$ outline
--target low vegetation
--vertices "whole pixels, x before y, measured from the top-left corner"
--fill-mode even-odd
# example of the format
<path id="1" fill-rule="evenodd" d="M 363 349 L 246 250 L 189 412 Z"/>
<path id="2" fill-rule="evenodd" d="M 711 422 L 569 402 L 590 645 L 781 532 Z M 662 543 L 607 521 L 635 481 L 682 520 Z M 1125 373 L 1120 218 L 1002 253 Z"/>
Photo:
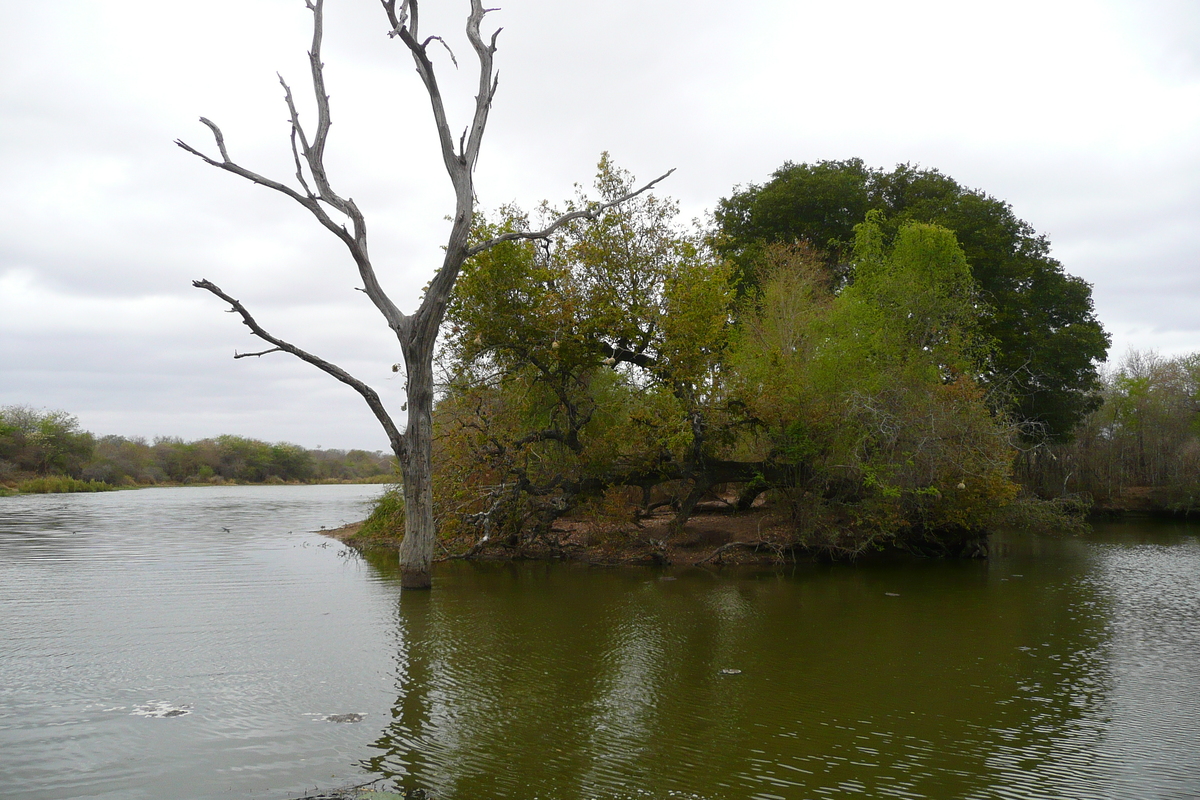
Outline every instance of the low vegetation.
<path id="1" fill-rule="evenodd" d="M 119 488 L 108 483 L 92 480 L 81 480 L 67 476 L 53 475 L 44 477 L 37 477 L 17 482 L 14 488 L 16 493 L 33 494 L 44 494 L 112 491 Z"/>
<path id="2" fill-rule="evenodd" d="M 6 492 L 35 493 L 86 491 L 165 484 L 388 482 L 395 479 L 394 458 L 379 453 L 360 450 L 308 450 L 294 444 L 265 442 L 229 435 L 189 442 L 164 436 L 151 441 L 112 435 L 100 437 L 81 429 L 77 419 L 64 411 L 41 411 L 22 406 L 0 407 L 0 485 Z"/>

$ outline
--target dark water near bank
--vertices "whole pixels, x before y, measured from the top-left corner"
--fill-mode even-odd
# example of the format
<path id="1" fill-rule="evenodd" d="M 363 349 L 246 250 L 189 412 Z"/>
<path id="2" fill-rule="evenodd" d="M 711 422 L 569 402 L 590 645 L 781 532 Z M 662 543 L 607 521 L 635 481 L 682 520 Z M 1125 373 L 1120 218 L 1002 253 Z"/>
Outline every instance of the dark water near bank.
<path id="1" fill-rule="evenodd" d="M 1146 522 L 1107 525 L 1083 540 L 1004 536 L 991 562 L 924 562 L 743 571 L 596 569 L 565 565 L 442 565 L 432 593 L 399 593 L 391 558 L 363 559 L 309 530 L 354 519 L 378 486 L 146 490 L 106 495 L 0 498 L 0 798 L 281 798 L 383 777 L 385 786 L 428 788 L 436 798 L 1044 798 L 1192 798 L 1200 796 L 1200 529 Z M 325 716 L 365 714 L 359 723 L 332 723 Z"/>

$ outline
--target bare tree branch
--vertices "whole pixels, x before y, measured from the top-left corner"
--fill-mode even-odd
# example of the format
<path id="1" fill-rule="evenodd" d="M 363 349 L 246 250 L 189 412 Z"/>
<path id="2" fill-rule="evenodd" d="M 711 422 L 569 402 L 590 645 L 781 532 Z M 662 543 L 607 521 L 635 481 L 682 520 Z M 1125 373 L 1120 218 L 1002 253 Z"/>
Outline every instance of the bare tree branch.
<path id="1" fill-rule="evenodd" d="M 309 55 L 311 77 L 318 111 L 318 124 L 311 148 L 305 147 L 305 153 L 320 198 L 351 218 L 357 232 L 361 223 L 361 215 L 355 215 L 349 203 L 337 195 L 330 186 L 323 163 L 324 152 L 331 123 L 329 100 L 325 88 L 321 58 L 321 46 L 323 38 L 323 0 L 315 0 L 312 44 Z M 294 108 L 288 103 L 293 116 L 293 125 L 297 124 Z"/>
<path id="2" fill-rule="evenodd" d="M 307 196 L 311 198 L 315 196 L 304 177 L 301 161 L 301 153 L 302 151 L 306 160 L 309 156 L 309 144 L 303 128 L 300 123 L 298 113 L 295 107 L 290 87 L 283 78 L 281 74 L 277 73 L 279 81 L 285 92 L 285 103 L 288 107 L 291 123 L 290 142 L 296 168 L 296 176 L 298 181 L 304 189 Z M 296 145 L 299 139 L 299 147 Z"/>
<path id="3" fill-rule="evenodd" d="M 229 164 L 230 160 L 224 142 L 222 133 L 216 124 L 204 117 L 200 117 L 200 121 L 211 129 L 214 135 L 220 153 L 224 162 Z"/>
<path id="4" fill-rule="evenodd" d="M 399 455 L 405 452 L 406 446 L 402 436 L 384 407 L 376 391 L 341 368 L 283 340 L 272 335 L 262 328 L 242 304 L 208 280 L 193 281 L 193 286 L 206 290 L 228 303 L 254 335 L 273 345 L 274 349 L 248 355 L 262 355 L 277 350 L 289 353 L 313 365 L 356 390 L 365 400 L 385 430 L 395 452 Z"/>
<path id="5" fill-rule="evenodd" d="M 279 347 L 275 347 L 270 349 L 258 352 L 238 353 L 235 349 L 234 359 L 239 359 L 247 357 L 260 357 L 275 352 L 283 352 L 282 348 Z M 236 309 L 233 309 L 234 313 L 236 313 Z"/>
<path id="6" fill-rule="evenodd" d="M 675 170 L 674 168 L 634 191 L 608 202 L 592 208 L 568 213 L 558 218 L 545 228 L 539 231 L 521 231 L 507 233 L 470 248 L 467 256 L 473 256 L 506 241 L 546 239 L 557 229 L 570 222 L 581 219 L 596 220 L 604 211 L 623 203 L 647 191 L 671 175 Z"/>
<path id="7" fill-rule="evenodd" d="M 781 549 L 764 540 L 758 541 L 732 541 L 717 548 L 706 557 L 698 561 L 694 562 L 693 566 L 701 566 L 715 559 L 718 560 L 727 552 L 736 548 L 743 548 L 757 551 L 760 547 L 767 547 L 774 551 L 777 556 L 781 556 Z"/>
<path id="8" fill-rule="evenodd" d="M 458 63 L 453 51 L 441 36 L 429 36 L 421 44 L 422 49 L 425 49 L 431 41 L 437 41 L 441 43 L 449 55 L 455 68 L 458 68 Z"/>
<path id="9" fill-rule="evenodd" d="M 382 288 L 370 260 L 367 246 L 365 218 L 352 199 L 342 198 L 332 189 L 322 160 L 331 121 L 328 96 L 325 92 L 321 47 L 323 36 L 323 0 L 309 0 L 305 3 L 313 13 L 313 39 L 309 57 L 315 98 L 318 110 L 318 124 L 316 134 L 310 142 L 300 122 L 290 87 L 280 75 L 280 83 L 284 90 L 292 129 L 292 146 L 298 181 L 303 189 L 302 193 L 287 185 L 254 172 L 232 161 L 229 157 L 220 127 L 202 116 L 201 121 L 213 132 L 222 160 L 213 159 L 180 140 L 175 141 L 177 145 L 208 163 L 288 196 L 309 210 L 318 221 L 345 244 L 355 261 L 365 292 L 400 338 L 410 326 L 410 318 L 401 312 Z M 350 219 L 351 229 L 331 217 L 322 202 Z M 302 163 L 306 164 L 315 184 L 315 194 L 304 178 Z"/>
<path id="10" fill-rule="evenodd" d="M 395 0 L 381 0 L 382 5 L 387 15 L 391 25 L 391 29 L 388 34 L 389 38 L 393 38 L 400 35 L 400 31 L 406 26 L 408 20 L 409 0 L 404 0 L 399 11 L 396 10 Z M 413 28 L 415 36 L 415 24 Z"/>
<path id="11" fill-rule="evenodd" d="M 429 59 L 425 47 L 415 39 L 416 10 L 414 2 L 410 7 L 411 16 L 408 28 L 401 26 L 396 33 L 409 49 L 416 64 L 418 73 L 427 89 L 434 117 L 444 164 L 455 185 L 456 191 L 460 188 L 456 179 L 459 160 L 455 150 L 441 93 L 436 78 L 433 65 Z"/>
<path id="12" fill-rule="evenodd" d="M 304 177 L 297 145 L 298 127 L 293 127 L 291 132 L 290 139 L 296 170 L 296 176 L 308 197 L 315 197 Z"/>
<path id="13" fill-rule="evenodd" d="M 493 57 L 496 50 L 496 44 L 501 28 L 492 33 L 490 43 L 485 44 L 480 33 L 480 26 L 485 16 L 491 9 L 483 8 L 480 0 L 472 0 L 472 12 L 468 19 L 467 28 L 468 37 L 477 54 L 481 66 L 478 92 L 476 99 L 476 110 L 466 148 L 462 153 L 464 162 L 472 172 L 477 163 L 485 127 L 498 82 L 498 76 L 494 75 Z"/>
<path id="14" fill-rule="evenodd" d="M 287 185 L 266 177 L 240 166 L 228 158 L 221 131 L 216 124 L 201 116 L 200 121 L 212 130 L 222 155 L 223 161 L 215 160 L 180 140 L 174 141 L 178 146 L 203 160 L 211 165 L 236 174 L 257 184 L 265 186 L 288 196 L 308 207 L 308 199 Z M 330 220 L 330 224 L 337 225 Z"/>
<path id="15" fill-rule="evenodd" d="M 605 363 L 610 366 L 619 362 L 631 363 L 644 369 L 654 369 L 658 364 L 658 360 L 640 351 L 633 351 L 619 345 L 614 346 L 600 340 L 597 345 L 601 353 L 607 356 Z"/>

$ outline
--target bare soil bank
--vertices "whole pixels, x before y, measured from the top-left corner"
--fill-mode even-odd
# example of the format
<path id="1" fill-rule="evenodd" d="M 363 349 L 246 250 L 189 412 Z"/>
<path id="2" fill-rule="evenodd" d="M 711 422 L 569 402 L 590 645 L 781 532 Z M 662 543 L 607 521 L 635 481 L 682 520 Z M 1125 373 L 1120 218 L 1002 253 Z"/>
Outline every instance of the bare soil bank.
<path id="1" fill-rule="evenodd" d="M 523 544 L 497 540 L 472 552 L 472 542 L 443 542 L 438 561 L 469 557 L 484 560 L 550 559 L 605 565 L 777 564 L 792 561 L 794 557 L 785 545 L 787 538 L 784 523 L 768 509 L 758 508 L 736 512 L 719 503 L 699 504 L 688 522 L 678 530 L 672 524 L 674 512 L 663 509 L 640 521 L 638 525 L 615 529 L 609 525 L 588 520 L 561 520 L 555 523 L 548 536 L 536 542 Z M 363 523 L 353 523 L 339 528 L 319 532 L 357 548 L 397 548 L 400 539 L 363 538 L 358 534 Z"/>
<path id="2" fill-rule="evenodd" d="M 469 558 L 481 560 L 565 560 L 598 565 L 699 565 L 706 564 L 761 565 L 786 563 L 818 557 L 792 547 L 789 526 L 776 509 L 760 506 L 744 511 L 734 511 L 727 502 L 700 503 L 682 529 L 673 525 L 674 512 L 665 507 L 634 525 L 619 527 L 592 519 L 563 519 L 556 522 L 548 535 L 530 544 L 496 539 L 481 547 L 472 541 L 440 541 L 441 550 L 435 561 Z M 1095 504 L 1090 513 L 1094 519 L 1110 519 L 1125 516 L 1150 516 L 1200 519 L 1200 507 L 1180 510 L 1177 498 L 1155 487 L 1130 487 L 1113 497 Z M 362 537 L 360 533 L 362 522 L 320 532 L 358 548 L 396 549 L 400 538 Z M 863 555 L 889 558 L 914 556 L 892 549 Z"/>

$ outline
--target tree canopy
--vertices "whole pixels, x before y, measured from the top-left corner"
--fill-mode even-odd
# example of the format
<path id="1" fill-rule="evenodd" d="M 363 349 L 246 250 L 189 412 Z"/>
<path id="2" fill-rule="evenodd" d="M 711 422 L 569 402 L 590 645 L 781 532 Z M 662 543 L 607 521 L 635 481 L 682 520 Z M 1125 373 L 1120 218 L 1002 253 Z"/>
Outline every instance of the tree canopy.
<path id="1" fill-rule="evenodd" d="M 77 477 L 91 457 L 95 444 L 94 435 L 81 429 L 77 418 L 63 411 L 39 411 L 27 406 L 0 407 L 0 479 L 10 472 L 21 471 L 38 475 L 61 474 Z"/>
<path id="2" fill-rule="evenodd" d="M 1002 391 L 1011 403 L 1009 407 L 1030 433 L 1064 440 L 1084 416 L 1098 405 L 1098 362 L 1105 360 L 1110 338 L 1094 315 L 1090 285 L 1067 272 L 1050 254 L 1049 240 L 1015 215 L 1010 205 L 981 191 L 964 187 L 936 170 L 900 165 L 890 172 L 866 166 L 860 159 L 802 164 L 785 163 L 766 183 L 738 189 L 720 201 L 715 217 L 714 247 L 736 265 L 743 287 L 754 280 L 753 264 L 768 244 L 805 242 L 820 251 L 833 280 L 846 281 L 852 256 L 855 226 L 871 211 L 881 212 L 878 222 L 884 241 L 892 241 L 909 222 L 935 224 L 954 232 L 978 288 L 980 330 L 995 346 L 980 378 L 991 392 Z"/>
<path id="3" fill-rule="evenodd" d="M 976 377 L 989 351 L 978 325 L 978 286 L 952 231 L 913 220 L 889 231 L 880 212 L 864 214 L 846 247 L 848 282 L 833 281 L 819 254 L 806 246 L 770 244 L 758 248 L 750 281 L 710 247 L 704 232 L 679 225 L 675 203 L 646 194 L 601 214 L 593 226 L 566 226 L 553 242 L 506 241 L 466 264 L 449 307 L 445 390 L 435 413 L 439 514 L 445 532 L 516 542 L 545 535 L 556 518 L 587 507 L 595 517 L 624 508 L 633 515 L 670 503 L 681 526 L 700 499 L 733 486 L 745 506 L 766 490 L 776 493 L 790 522 L 788 544 L 848 555 L 888 543 L 925 552 L 971 552 L 993 509 L 1011 500 L 1009 428 L 1006 417 L 989 409 Z M 634 180 L 605 157 L 600 163 L 594 198 L 581 194 L 560 209 L 544 204 L 537 215 L 555 218 L 627 193 Z M 475 236 L 493 239 L 530 226 L 529 214 L 509 206 L 478 227 Z"/>

